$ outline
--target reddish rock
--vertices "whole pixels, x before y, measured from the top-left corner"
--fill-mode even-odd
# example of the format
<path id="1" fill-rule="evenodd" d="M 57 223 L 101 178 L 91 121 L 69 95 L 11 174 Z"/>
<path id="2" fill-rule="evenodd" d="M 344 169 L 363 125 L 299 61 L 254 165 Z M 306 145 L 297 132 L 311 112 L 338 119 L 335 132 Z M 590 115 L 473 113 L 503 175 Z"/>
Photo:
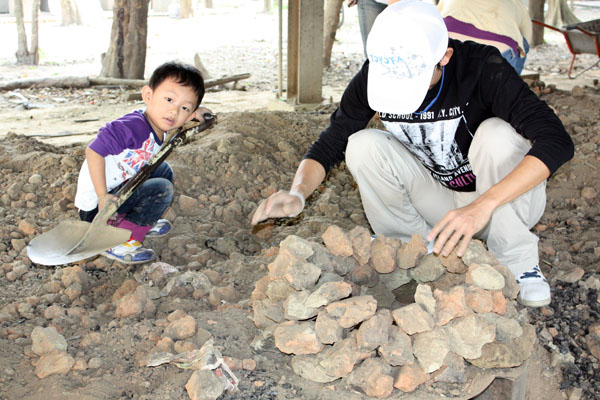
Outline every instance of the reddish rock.
<path id="1" fill-rule="evenodd" d="M 315 331 L 320 342 L 324 344 L 332 344 L 342 340 L 343 336 L 343 328 L 339 325 L 337 321 L 328 314 L 326 310 L 321 310 L 318 315 L 315 322 Z"/>
<path id="2" fill-rule="evenodd" d="M 196 323 L 193 317 L 189 315 L 178 319 L 170 323 L 165 329 L 164 336 L 168 337 L 175 340 L 179 340 L 186 339 L 191 337 L 195 334 L 196 330 Z"/>
<path id="3" fill-rule="evenodd" d="M 392 315 L 397 326 L 401 328 L 406 333 L 409 335 L 429 331 L 434 328 L 434 322 L 433 317 L 418 304 L 417 303 L 413 303 L 397 309 L 392 312 Z"/>
<path id="4" fill-rule="evenodd" d="M 350 257 L 353 253 L 352 242 L 339 226 L 333 225 L 328 227 L 322 236 L 324 243 L 327 248 L 333 255 L 346 257 Z"/>
<path id="5" fill-rule="evenodd" d="M 385 274 L 393 272 L 396 268 L 396 258 L 395 260 L 396 246 L 391 245 L 386 238 L 382 236 L 378 236 L 371 244 L 370 249 L 371 256 L 369 264 L 374 270 L 380 273 Z"/>
<path id="6" fill-rule="evenodd" d="M 366 264 L 369 260 L 370 256 L 370 252 L 371 236 L 368 230 L 362 226 L 358 226 L 350 231 L 348 235 L 352 243 L 353 253 L 353 257 L 358 261 L 360 265 Z"/>
<path id="7" fill-rule="evenodd" d="M 331 304 L 326 307 L 326 309 L 330 316 L 335 317 L 342 328 L 350 328 L 359 323 L 371 317 L 375 314 L 377 307 L 377 301 L 371 296 L 357 296 L 337 302 Z"/>
<path id="8" fill-rule="evenodd" d="M 449 256 L 445 257 L 440 255 L 439 257 L 442 264 L 450 273 L 461 274 L 467 271 L 467 267 L 461 258 L 457 256 L 454 250 Z"/>
<path id="9" fill-rule="evenodd" d="M 434 292 L 434 296 L 436 300 L 436 325 L 441 326 L 446 324 L 453 319 L 462 316 L 467 315 L 470 311 L 466 303 L 465 291 L 463 285 L 452 289 L 448 292 L 443 292 L 436 289 Z"/>
<path id="10" fill-rule="evenodd" d="M 493 306 L 492 293 L 477 287 L 470 287 L 466 293 L 466 302 L 469 307 L 475 312 L 480 313 L 488 313 L 492 311 Z"/>
<path id="11" fill-rule="evenodd" d="M 128 294 L 133 293 L 139 284 L 134 280 L 133 279 L 129 279 L 124 281 L 121 285 L 115 292 L 112 297 L 113 304 L 114 303 L 118 303 L 124 296 Z"/>
<path id="12" fill-rule="evenodd" d="M 496 292 L 492 292 L 492 312 L 496 313 L 500 315 L 504 315 L 506 313 L 507 307 L 507 299 L 506 299 L 501 291 L 494 291 Z"/>
<path id="13" fill-rule="evenodd" d="M 401 368 L 398 373 L 394 382 L 394 387 L 400 390 L 405 393 L 412 392 L 417 389 L 417 387 L 429 380 L 429 375 L 422 368 L 415 364 L 416 365 L 406 365 Z"/>
<path id="14" fill-rule="evenodd" d="M 323 345 L 318 339 L 314 327 L 314 322 L 299 322 L 290 321 L 280 324 L 274 331 L 275 346 L 281 351 L 287 354 L 316 354 L 323 350 Z"/>
<path id="15" fill-rule="evenodd" d="M 408 269 L 416 267 L 417 262 L 423 255 L 427 254 L 427 248 L 425 242 L 421 236 L 417 234 L 414 234 L 408 243 L 397 251 L 397 264 L 398 268 L 404 269 Z"/>

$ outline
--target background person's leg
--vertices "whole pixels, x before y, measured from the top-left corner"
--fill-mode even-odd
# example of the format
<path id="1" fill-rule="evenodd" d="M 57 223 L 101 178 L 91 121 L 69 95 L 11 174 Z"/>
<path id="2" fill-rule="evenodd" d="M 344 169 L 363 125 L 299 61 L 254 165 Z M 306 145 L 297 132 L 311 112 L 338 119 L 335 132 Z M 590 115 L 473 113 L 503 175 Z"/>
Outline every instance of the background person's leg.
<path id="1" fill-rule="evenodd" d="M 385 8 L 386 4 L 379 3 L 374 0 L 358 0 L 357 7 L 359 23 L 361 34 L 365 58 L 367 56 L 366 49 L 366 44 L 367 38 L 375 19 Z"/>
<path id="2" fill-rule="evenodd" d="M 380 130 L 368 129 L 356 133 L 350 136 L 346 151 L 346 163 L 359 188 L 364 209 L 370 224 L 375 233 L 408 241 L 413 234 L 417 233 L 424 237 L 428 234 L 432 226 L 448 212 L 456 207 L 452 191 L 444 187 L 432 177 L 428 170 L 396 139 L 390 134 Z"/>

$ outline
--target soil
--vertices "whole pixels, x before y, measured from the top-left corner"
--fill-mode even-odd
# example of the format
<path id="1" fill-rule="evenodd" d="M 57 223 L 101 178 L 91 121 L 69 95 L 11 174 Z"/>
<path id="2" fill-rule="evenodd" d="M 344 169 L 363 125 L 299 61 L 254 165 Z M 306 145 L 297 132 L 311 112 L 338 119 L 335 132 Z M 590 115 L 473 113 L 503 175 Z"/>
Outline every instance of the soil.
<path id="1" fill-rule="evenodd" d="M 255 360 L 256 368 L 233 370 L 240 380 L 239 391 L 228 399 L 356 399 L 364 397 L 339 382 L 325 386 L 297 377 L 290 368 L 288 356 L 278 351 L 271 338 L 253 325 L 250 296 L 257 280 L 264 276 L 280 242 L 290 234 L 320 242 L 324 230 L 333 223 L 348 231 L 357 225 L 368 227 L 356 186 L 343 164 L 334 169 L 319 190 L 308 200 L 306 209 L 297 219 L 272 221 L 253 229 L 249 220 L 260 200 L 279 189 L 288 188 L 302 154 L 325 126 L 347 81 L 360 66 L 362 51 L 354 9 L 346 9 L 346 19 L 334 49 L 332 67 L 325 71 L 325 101 L 307 111 L 268 111 L 269 107 L 286 108 L 276 96 L 277 80 L 276 14 L 261 14 L 262 2 L 253 1 L 236 8 L 229 3 L 221 10 L 196 12 L 196 20 L 177 20 L 158 15 L 150 17 L 148 69 L 171 57 L 190 61 L 193 55 L 179 46 L 175 27 L 183 27 L 198 37 L 211 37 L 200 44 L 203 62 L 215 76 L 252 72 L 241 91 L 212 90 L 207 93 L 205 105 L 219 114 L 219 125 L 193 137 L 168 159 L 176 174 L 176 196 L 167 214 L 175 229 L 165 238 L 147 240 L 146 245 L 155 249 L 161 261 L 183 271 L 204 271 L 215 290 L 203 294 L 189 285 L 178 286 L 168 295 L 151 300 L 154 307 L 128 319 L 116 317 L 117 302 L 132 280 L 138 284 L 149 284 L 142 266 L 128 266 L 100 257 L 76 263 L 87 275 L 78 293 L 65 277 L 73 265 L 51 268 L 34 265 L 27 259 L 25 246 L 32 238 L 77 215 L 72 203 L 79 167 L 84 158 L 85 147 L 102 124 L 142 105 L 127 100 L 133 90 L 108 88 L 74 89 L 26 89 L 0 93 L 0 218 L 0 372 L 0 399 L 187 399 L 185 386 L 191 372 L 171 365 L 148 368 L 142 363 L 156 348 L 174 311 L 192 315 L 199 329 L 206 330 L 224 355 L 238 360 Z M 586 72 L 579 81 L 569 83 L 564 77 L 570 58 L 566 45 L 551 35 L 552 41 L 531 51 L 526 68 L 539 73 L 541 79 L 531 82 L 534 90 L 554 108 L 576 143 L 576 156 L 549 179 L 547 211 L 534 229 L 540 237 L 541 267 L 557 289 L 571 273 L 583 281 L 598 273 L 600 257 L 599 148 L 600 142 L 598 69 Z M 85 48 L 104 51 L 96 41 L 78 48 L 82 35 L 108 35 L 109 23 L 62 28 L 48 15 L 43 31 L 74 38 L 71 57 L 48 42 L 41 67 L 31 69 L 13 64 L 10 48 L 1 52 L 7 62 L 0 66 L 2 81 L 26 76 L 89 75 L 99 72 L 99 63 Z M 39 358 L 32 351 L 31 333 L 35 327 L 54 326 L 67 341 L 68 351 L 79 368 L 39 380 L 34 371 Z M 560 362 L 543 364 L 550 358 L 552 338 L 538 338 L 548 349 L 536 361 L 543 378 L 529 383 L 541 392 L 555 388 L 563 381 Z M 253 14 L 252 26 L 258 27 L 242 39 L 224 35 L 207 36 L 203 31 L 243 20 Z M 553 289 L 552 313 L 533 312 L 539 332 L 560 315 L 565 299 L 561 290 Z M 17 43 L 9 20 L 0 26 L 8 43 Z M 574 8 L 583 20 L 598 18 L 597 9 Z M 573 379 L 561 387 L 564 399 L 580 385 Z M 574 357 L 592 359 L 591 373 L 598 372 L 598 362 L 588 353 L 574 352 Z M 594 386 L 583 388 L 583 398 L 595 398 Z M 594 56 L 582 55 L 578 63 L 594 62 Z M 168 277 L 153 277 L 162 288 Z M 395 392 L 393 398 L 411 398 Z M 599 301 L 589 294 L 590 303 Z"/>

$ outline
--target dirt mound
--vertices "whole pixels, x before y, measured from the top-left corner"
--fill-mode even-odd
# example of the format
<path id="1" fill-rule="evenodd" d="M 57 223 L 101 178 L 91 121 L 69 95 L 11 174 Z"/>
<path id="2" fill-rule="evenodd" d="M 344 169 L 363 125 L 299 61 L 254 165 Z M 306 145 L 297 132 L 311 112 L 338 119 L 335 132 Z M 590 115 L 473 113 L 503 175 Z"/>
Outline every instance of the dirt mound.
<path id="1" fill-rule="evenodd" d="M 308 146 L 327 124 L 331 108 L 312 112 L 295 113 L 273 112 L 220 114 L 220 124 L 174 151 L 169 160 L 176 173 L 176 196 L 167 216 L 174 224 L 174 232 L 165 238 L 148 240 L 147 244 L 156 250 L 161 262 L 177 269 L 173 275 L 163 268 L 144 272 L 100 257 L 73 265 L 50 269 L 33 266 L 26 256 L 25 247 L 31 238 L 67 219 L 77 219 L 73 201 L 79 168 L 84 156 L 85 146 L 54 147 L 23 136 L 9 135 L 0 144 L 0 213 L 3 223 L 0 229 L 0 357 L 2 364 L 0 390 L 8 399 L 39 398 L 188 398 L 184 387 L 191 373 L 173 366 L 142 367 L 146 355 L 162 347 L 175 351 L 201 346 L 210 337 L 232 364 L 240 360 L 240 367 L 234 370 L 240 379 L 240 393 L 231 398 L 360 398 L 339 383 L 327 388 L 294 375 L 288 357 L 275 350 L 272 337 L 264 336 L 253 324 L 249 297 L 257 281 L 267 274 L 266 267 L 275 258 L 274 247 L 291 234 L 320 243 L 324 229 L 334 224 L 347 231 L 358 225 L 368 229 L 356 186 L 343 164 L 332 171 L 325 184 L 312 196 L 300 218 L 268 222 L 253 230 L 248 220 L 261 199 L 276 190 L 289 188 L 297 165 Z M 596 89 L 577 90 L 572 93 L 551 90 L 542 95 L 556 110 L 576 143 L 576 157 L 548 181 L 548 209 L 535 230 L 540 235 L 541 267 L 553 281 L 576 281 L 597 271 L 600 259 L 598 194 L 600 190 L 597 112 L 600 100 Z M 42 359 L 33 349 L 32 332 L 36 327 L 55 327 L 68 346 L 62 351 L 74 360 L 69 372 L 38 379 Z M 180 339 L 165 335 L 170 324 L 189 315 L 195 320 L 194 335 Z M 179 280 L 166 295 L 156 290 L 175 276 L 187 274 L 188 280 Z M 244 369 L 241 360 L 254 360 L 257 367 Z M 592 398 L 597 389 L 592 385 L 581 390 Z M 539 332 L 546 320 L 543 313 L 536 317 Z M 564 294 L 557 289 L 552 293 L 556 300 Z M 596 373 L 597 360 L 592 359 L 591 371 Z M 578 379 L 572 379 L 567 387 L 578 385 Z M 549 344 L 552 335 L 539 338 Z"/>

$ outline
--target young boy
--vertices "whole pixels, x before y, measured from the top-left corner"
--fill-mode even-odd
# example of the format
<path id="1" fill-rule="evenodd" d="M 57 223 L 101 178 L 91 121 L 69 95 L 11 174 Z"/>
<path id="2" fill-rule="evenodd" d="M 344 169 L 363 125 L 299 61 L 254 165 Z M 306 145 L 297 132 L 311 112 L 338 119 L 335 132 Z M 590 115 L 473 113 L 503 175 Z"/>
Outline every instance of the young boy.
<path id="1" fill-rule="evenodd" d="M 195 117 L 202 121 L 202 112 L 198 108 L 205 92 L 203 78 L 195 67 L 175 62 L 166 62 L 154 71 L 147 86 L 142 87 L 142 98 L 146 106 L 146 110 L 137 110 L 105 125 L 86 149 L 86 157 L 79 174 L 75 205 L 82 220 L 91 222 L 97 213 L 111 200 L 116 200 L 115 192 L 141 169 L 160 149 L 166 137 L 166 131 L 180 127 Z M 132 231 L 131 237 L 127 242 L 107 250 L 101 255 L 129 264 L 138 264 L 154 260 L 156 256 L 153 250 L 141 247 L 145 237 L 160 237 L 166 235 L 171 229 L 170 221 L 159 219 L 171 203 L 173 195 L 173 172 L 168 163 L 163 162 L 154 172 L 117 210 L 117 220 L 110 224 Z"/>

